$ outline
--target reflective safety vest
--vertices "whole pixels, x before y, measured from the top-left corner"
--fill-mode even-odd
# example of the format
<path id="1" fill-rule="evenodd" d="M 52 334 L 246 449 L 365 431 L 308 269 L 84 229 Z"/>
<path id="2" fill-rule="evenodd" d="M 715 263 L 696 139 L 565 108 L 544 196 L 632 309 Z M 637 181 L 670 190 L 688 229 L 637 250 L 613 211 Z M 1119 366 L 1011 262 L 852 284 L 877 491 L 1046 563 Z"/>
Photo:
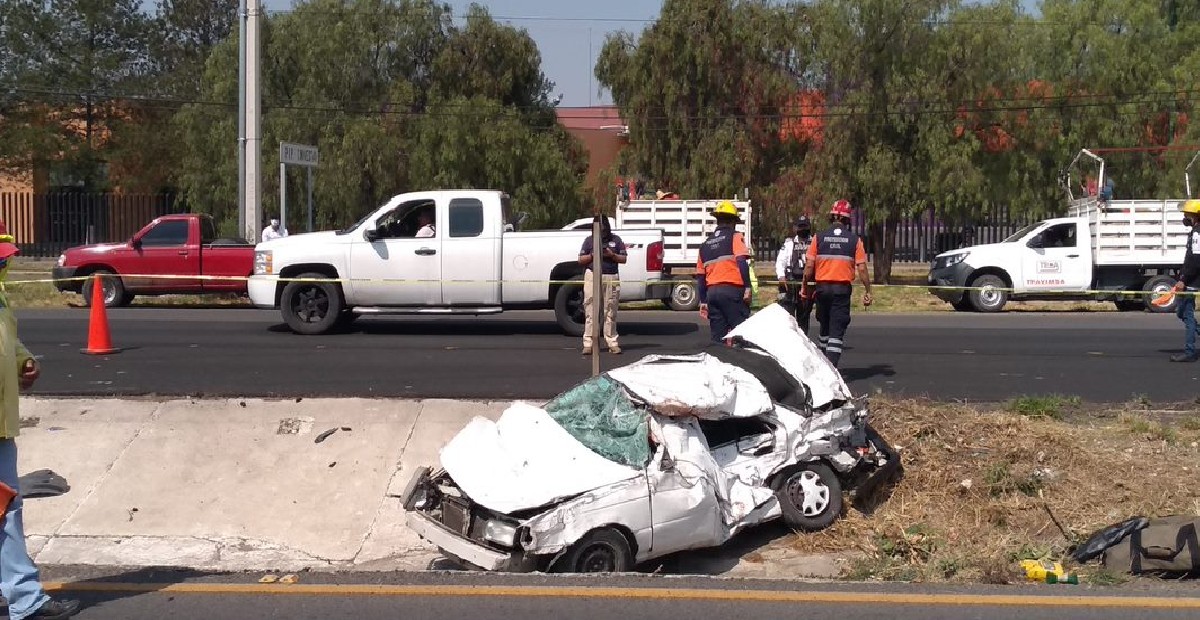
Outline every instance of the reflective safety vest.
<path id="1" fill-rule="evenodd" d="M 819 283 L 850 283 L 854 281 L 856 265 L 866 263 L 866 255 L 860 236 L 849 230 L 840 226 L 818 234 L 808 251 L 808 259 L 815 261 L 815 280 Z"/>
<path id="2" fill-rule="evenodd" d="M 700 247 L 697 266 L 697 270 L 704 274 L 706 286 L 718 285 L 747 286 L 743 279 L 737 263 L 737 257 L 749 258 L 749 254 L 742 234 L 729 227 L 718 228 Z"/>

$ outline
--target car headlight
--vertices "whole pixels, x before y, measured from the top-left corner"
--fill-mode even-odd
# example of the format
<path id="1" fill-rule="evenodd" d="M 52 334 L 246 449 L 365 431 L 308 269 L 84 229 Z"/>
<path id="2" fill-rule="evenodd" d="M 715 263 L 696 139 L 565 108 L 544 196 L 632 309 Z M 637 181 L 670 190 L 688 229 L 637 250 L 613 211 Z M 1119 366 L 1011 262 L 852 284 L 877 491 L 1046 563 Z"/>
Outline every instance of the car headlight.
<path id="1" fill-rule="evenodd" d="M 60 254 L 57 261 L 57 266 L 62 268 L 65 264 L 66 260 L 66 258 L 65 254 Z"/>
<path id="2" fill-rule="evenodd" d="M 514 547 L 517 529 L 516 525 L 497 520 L 490 520 L 485 523 L 484 534 L 484 539 L 495 543 L 505 547 Z"/>
<path id="3" fill-rule="evenodd" d="M 255 275 L 268 275 L 273 273 L 273 260 L 272 251 L 269 250 L 255 251 L 254 266 L 254 271 Z"/>

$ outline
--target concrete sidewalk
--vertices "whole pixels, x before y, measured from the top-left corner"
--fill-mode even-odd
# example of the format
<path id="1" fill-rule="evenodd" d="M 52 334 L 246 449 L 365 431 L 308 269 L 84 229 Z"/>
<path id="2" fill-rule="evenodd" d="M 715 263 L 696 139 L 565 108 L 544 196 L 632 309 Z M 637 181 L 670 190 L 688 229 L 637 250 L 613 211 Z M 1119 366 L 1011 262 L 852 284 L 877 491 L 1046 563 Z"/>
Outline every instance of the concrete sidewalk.
<path id="1" fill-rule="evenodd" d="M 439 449 L 476 414 L 495 419 L 510 403 L 434 400 L 305 399 L 300 401 L 55 399 L 22 398 L 23 431 L 18 441 L 21 473 L 48 468 L 67 478 L 72 490 L 59 497 L 30 499 L 25 502 L 25 521 L 32 554 L 42 565 L 176 566 L 204 570 L 423 570 L 437 554 L 406 528 L 398 496 L 415 467 L 437 463 Z M 776 531 L 765 538 L 752 536 L 724 553 L 705 552 L 679 566 L 680 572 L 750 576 L 830 577 L 838 572 L 837 558 L 798 558 Z M 315 440 L 328 429 L 339 429 L 318 444 Z"/>

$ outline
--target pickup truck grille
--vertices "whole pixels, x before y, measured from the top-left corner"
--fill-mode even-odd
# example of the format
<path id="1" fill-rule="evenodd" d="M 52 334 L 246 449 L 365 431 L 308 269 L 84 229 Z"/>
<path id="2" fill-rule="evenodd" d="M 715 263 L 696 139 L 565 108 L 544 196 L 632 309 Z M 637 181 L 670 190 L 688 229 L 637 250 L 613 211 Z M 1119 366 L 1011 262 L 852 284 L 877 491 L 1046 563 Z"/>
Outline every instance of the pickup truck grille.
<path id="1" fill-rule="evenodd" d="M 466 537 L 470 536 L 471 514 L 469 506 L 459 498 L 445 497 L 442 504 L 442 522 L 449 529 Z"/>

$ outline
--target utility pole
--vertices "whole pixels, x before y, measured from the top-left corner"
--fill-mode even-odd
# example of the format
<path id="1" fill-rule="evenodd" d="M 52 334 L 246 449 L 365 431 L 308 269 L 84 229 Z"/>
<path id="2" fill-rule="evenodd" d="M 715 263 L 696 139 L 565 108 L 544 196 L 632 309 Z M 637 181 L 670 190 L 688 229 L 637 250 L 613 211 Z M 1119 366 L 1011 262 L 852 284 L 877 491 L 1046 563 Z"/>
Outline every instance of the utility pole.
<path id="1" fill-rule="evenodd" d="M 238 221 L 238 231 L 246 231 L 246 195 L 245 191 L 246 177 L 246 69 L 247 5 L 246 0 L 239 0 L 238 17 L 239 29 L 238 122 L 238 142 L 237 146 L 238 166 L 237 199 Z"/>
<path id="2" fill-rule="evenodd" d="M 245 224 L 245 238 L 253 243 L 258 239 L 258 233 L 262 223 L 261 200 L 261 149 L 260 50 L 260 33 L 262 14 L 261 0 L 246 0 L 248 3 L 246 49 L 246 79 L 242 86 L 245 92 L 246 123 Z"/>

